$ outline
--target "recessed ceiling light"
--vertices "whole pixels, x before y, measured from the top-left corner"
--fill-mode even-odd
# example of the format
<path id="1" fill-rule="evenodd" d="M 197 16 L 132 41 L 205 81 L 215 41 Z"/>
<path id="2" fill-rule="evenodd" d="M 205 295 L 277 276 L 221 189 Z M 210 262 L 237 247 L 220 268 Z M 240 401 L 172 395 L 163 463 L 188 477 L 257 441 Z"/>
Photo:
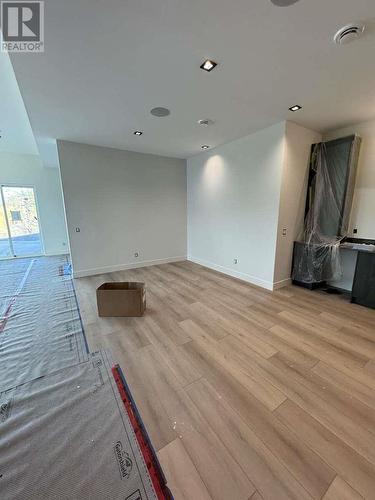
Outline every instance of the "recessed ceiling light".
<path id="1" fill-rule="evenodd" d="M 134 131 L 134 135 L 139 136 L 140 136 L 144 133 L 141 131 Z"/>
<path id="2" fill-rule="evenodd" d="M 202 119 L 198 120 L 198 124 L 203 126 L 207 127 L 214 124 L 214 121 L 210 119 L 206 118 L 208 119 Z"/>
<path id="3" fill-rule="evenodd" d="M 202 145 L 201 148 L 203 149 L 207 149 L 211 146 L 207 145 Z"/>
<path id="4" fill-rule="evenodd" d="M 200 68 L 208 72 L 212 71 L 217 65 L 217 63 L 211 60 L 207 59 L 201 64 Z"/>
<path id="5" fill-rule="evenodd" d="M 303 108 L 301 107 L 303 106 L 297 105 L 295 105 L 289 108 L 289 110 L 293 112 L 295 112 Z"/>

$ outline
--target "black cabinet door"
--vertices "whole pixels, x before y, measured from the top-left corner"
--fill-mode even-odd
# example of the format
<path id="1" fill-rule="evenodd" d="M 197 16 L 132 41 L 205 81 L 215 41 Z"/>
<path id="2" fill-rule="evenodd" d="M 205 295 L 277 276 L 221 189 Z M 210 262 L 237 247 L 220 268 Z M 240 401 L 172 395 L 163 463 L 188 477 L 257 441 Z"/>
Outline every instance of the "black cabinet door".
<path id="1" fill-rule="evenodd" d="M 359 252 L 357 262 L 352 292 L 352 302 L 354 302 L 375 309 L 375 253 Z"/>

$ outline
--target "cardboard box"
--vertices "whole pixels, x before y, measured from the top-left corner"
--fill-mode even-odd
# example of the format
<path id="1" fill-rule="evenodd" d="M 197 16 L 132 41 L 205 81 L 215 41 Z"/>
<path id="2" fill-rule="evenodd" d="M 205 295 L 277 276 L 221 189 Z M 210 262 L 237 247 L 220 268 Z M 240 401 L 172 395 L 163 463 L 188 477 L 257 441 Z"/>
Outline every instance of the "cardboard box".
<path id="1" fill-rule="evenodd" d="M 144 283 L 136 282 L 109 282 L 101 285 L 96 291 L 97 297 L 98 315 L 101 317 L 112 317 L 116 316 L 127 317 L 142 316 L 146 308 L 145 285 Z"/>

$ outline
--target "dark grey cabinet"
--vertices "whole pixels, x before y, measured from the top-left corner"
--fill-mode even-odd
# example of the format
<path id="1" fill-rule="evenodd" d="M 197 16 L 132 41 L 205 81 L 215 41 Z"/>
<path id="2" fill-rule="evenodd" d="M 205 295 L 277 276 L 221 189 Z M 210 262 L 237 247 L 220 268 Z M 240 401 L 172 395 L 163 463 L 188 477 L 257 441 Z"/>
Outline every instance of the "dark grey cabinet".
<path id="1" fill-rule="evenodd" d="M 327 251 L 324 247 L 311 244 L 309 245 L 302 242 L 294 241 L 293 262 L 292 266 L 293 270 L 293 276 L 292 283 L 296 285 L 311 289 L 314 289 L 325 284 L 327 274 L 325 266 L 326 257 L 325 255 Z"/>
<path id="2" fill-rule="evenodd" d="M 358 254 L 356 268 L 353 285 L 351 301 L 355 303 L 370 307 L 375 309 L 375 253 L 368 252 L 359 252 Z"/>

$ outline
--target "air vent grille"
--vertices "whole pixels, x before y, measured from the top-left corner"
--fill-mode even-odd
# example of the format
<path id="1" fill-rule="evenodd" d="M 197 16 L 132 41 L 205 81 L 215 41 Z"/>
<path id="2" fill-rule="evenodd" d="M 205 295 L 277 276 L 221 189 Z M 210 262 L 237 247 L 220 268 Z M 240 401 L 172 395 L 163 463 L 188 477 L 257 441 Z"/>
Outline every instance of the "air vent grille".
<path id="1" fill-rule="evenodd" d="M 334 39 L 334 43 L 341 45 L 348 43 L 357 39 L 363 34 L 365 27 L 362 23 L 353 23 L 343 27 L 335 34 Z"/>

